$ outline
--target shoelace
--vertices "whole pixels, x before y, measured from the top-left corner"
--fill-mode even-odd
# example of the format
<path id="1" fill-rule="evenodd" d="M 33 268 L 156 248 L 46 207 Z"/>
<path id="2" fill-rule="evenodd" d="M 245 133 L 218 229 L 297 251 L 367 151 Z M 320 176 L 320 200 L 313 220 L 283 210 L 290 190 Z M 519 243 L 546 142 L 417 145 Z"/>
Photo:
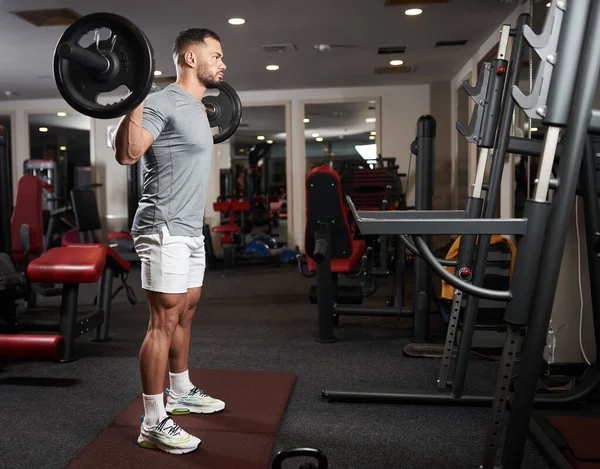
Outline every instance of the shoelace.
<path id="1" fill-rule="evenodd" d="M 157 431 L 164 431 L 170 435 L 171 436 L 179 436 L 181 428 L 181 427 L 174 422 L 170 417 L 166 417 L 157 427 Z M 168 426 L 165 429 L 166 424 L 168 421 L 172 421 L 172 425 Z"/>
<path id="2" fill-rule="evenodd" d="M 191 396 L 199 395 L 199 397 L 208 397 L 208 395 L 206 394 L 200 389 L 196 387 L 193 387 L 191 391 L 190 391 L 188 395 Z"/>

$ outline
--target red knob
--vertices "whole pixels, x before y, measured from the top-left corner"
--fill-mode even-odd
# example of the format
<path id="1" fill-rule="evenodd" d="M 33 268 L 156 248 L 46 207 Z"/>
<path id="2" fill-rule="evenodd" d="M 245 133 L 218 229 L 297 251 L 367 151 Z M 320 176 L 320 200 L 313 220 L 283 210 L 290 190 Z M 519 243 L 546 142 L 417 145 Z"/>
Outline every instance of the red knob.
<path id="1" fill-rule="evenodd" d="M 507 69 L 503 66 L 499 66 L 497 69 L 497 74 L 500 75 L 504 74 L 506 70 Z"/>
<path id="2" fill-rule="evenodd" d="M 461 279 L 466 280 L 470 279 L 472 274 L 471 270 L 470 269 L 465 267 L 461 269 L 459 274 L 461 278 Z"/>

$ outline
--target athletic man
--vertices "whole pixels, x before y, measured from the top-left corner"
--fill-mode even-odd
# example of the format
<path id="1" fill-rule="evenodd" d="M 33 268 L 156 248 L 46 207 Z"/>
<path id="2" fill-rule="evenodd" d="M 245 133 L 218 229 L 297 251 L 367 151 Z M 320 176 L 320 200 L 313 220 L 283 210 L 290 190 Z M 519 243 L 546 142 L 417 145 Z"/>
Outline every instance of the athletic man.
<path id="1" fill-rule="evenodd" d="M 141 262 L 142 287 L 145 291 L 150 314 L 148 330 L 139 354 L 139 365 L 143 390 L 144 416 L 138 441 L 139 446 L 180 454 L 196 450 L 201 440 L 189 434 L 174 422 L 167 414 L 210 413 L 223 410 L 225 403 L 206 394 L 191 383 L 188 372 L 191 322 L 200 297 L 205 268 L 204 239 L 202 233 L 207 184 L 209 179 L 213 138 L 202 100 L 207 87 L 222 81 L 225 68 L 220 40 L 214 32 L 204 29 L 189 29 L 180 33 L 173 46 L 173 56 L 177 71 L 177 81 L 159 92 L 149 95 L 144 103 L 123 118 L 115 132 L 114 145 L 117 161 L 124 166 L 141 160 L 143 167 L 143 194 L 133 222 L 132 233 L 136 250 Z M 166 391 L 168 400 L 164 405 L 163 384 L 168 362 L 170 386 Z"/>

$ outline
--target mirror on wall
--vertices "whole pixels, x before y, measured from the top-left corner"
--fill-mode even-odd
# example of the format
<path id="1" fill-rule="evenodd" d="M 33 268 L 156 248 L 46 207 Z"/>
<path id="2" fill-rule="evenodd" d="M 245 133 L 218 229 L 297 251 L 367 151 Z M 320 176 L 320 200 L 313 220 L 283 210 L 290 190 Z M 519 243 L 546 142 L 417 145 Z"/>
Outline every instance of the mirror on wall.
<path id="1" fill-rule="evenodd" d="M 284 244 L 287 239 L 287 180 L 286 149 L 287 140 L 286 125 L 286 105 L 264 105 L 244 106 L 242 121 L 235 134 L 225 143 L 229 145 L 222 154 L 230 157 L 222 158 L 220 172 L 220 198 L 234 197 L 250 202 L 250 211 L 245 214 L 245 229 L 247 236 L 266 233 L 275 236 L 278 243 Z"/>
<path id="2" fill-rule="evenodd" d="M 27 115 L 30 153 L 24 164 L 21 174 L 26 173 L 36 174 L 51 185 L 57 198 L 64 201 L 69 199 L 69 193 L 74 187 L 91 184 L 90 135 L 91 119 L 73 111 L 55 111 L 57 112 L 31 113 Z M 53 208 L 53 204 L 49 204 L 49 209 Z"/>
<path id="3" fill-rule="evenodd" d="M 331 164 L 336 171 L 340 172 L 349 167 L 374 167 L 380 154 L 379 140 L 377 136 L 379 113 L 378 101 L 374 100 L 358 100 L 350 102 L 315 103 L 305 105 L 304 120 L 306 155 L 306 170 L 307 174 L 315 167 L 324 164 Z"/>

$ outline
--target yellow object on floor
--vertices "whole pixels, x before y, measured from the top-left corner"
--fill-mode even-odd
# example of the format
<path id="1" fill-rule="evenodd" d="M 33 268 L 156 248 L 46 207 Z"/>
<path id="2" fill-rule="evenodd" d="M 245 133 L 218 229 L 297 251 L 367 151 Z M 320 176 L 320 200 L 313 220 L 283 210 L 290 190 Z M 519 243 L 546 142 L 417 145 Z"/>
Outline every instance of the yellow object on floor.
<path id="1" fill-rule="evenodd" d="M 511 257 L 510 276 L 512 276 L 517 250 L 515 244 L 508 238 L 501 235 L 492 235 L 490 245 L 501 243 L 505 243 L 509 246 L 511 253 Z M 454 287 L 443 280 L 442 281 L 441 298 L 449 300 L 453 300 L 454 291 Z M 457 259 L 461 236 L 459 236 L 449 249 L 445 259 L 448 260 L 452 260 Z M 455 269 L 456 268 L 444 266 L 444 268 L 454 275 Z M 478 243 L 479 237 L 477 241 Z"/>

